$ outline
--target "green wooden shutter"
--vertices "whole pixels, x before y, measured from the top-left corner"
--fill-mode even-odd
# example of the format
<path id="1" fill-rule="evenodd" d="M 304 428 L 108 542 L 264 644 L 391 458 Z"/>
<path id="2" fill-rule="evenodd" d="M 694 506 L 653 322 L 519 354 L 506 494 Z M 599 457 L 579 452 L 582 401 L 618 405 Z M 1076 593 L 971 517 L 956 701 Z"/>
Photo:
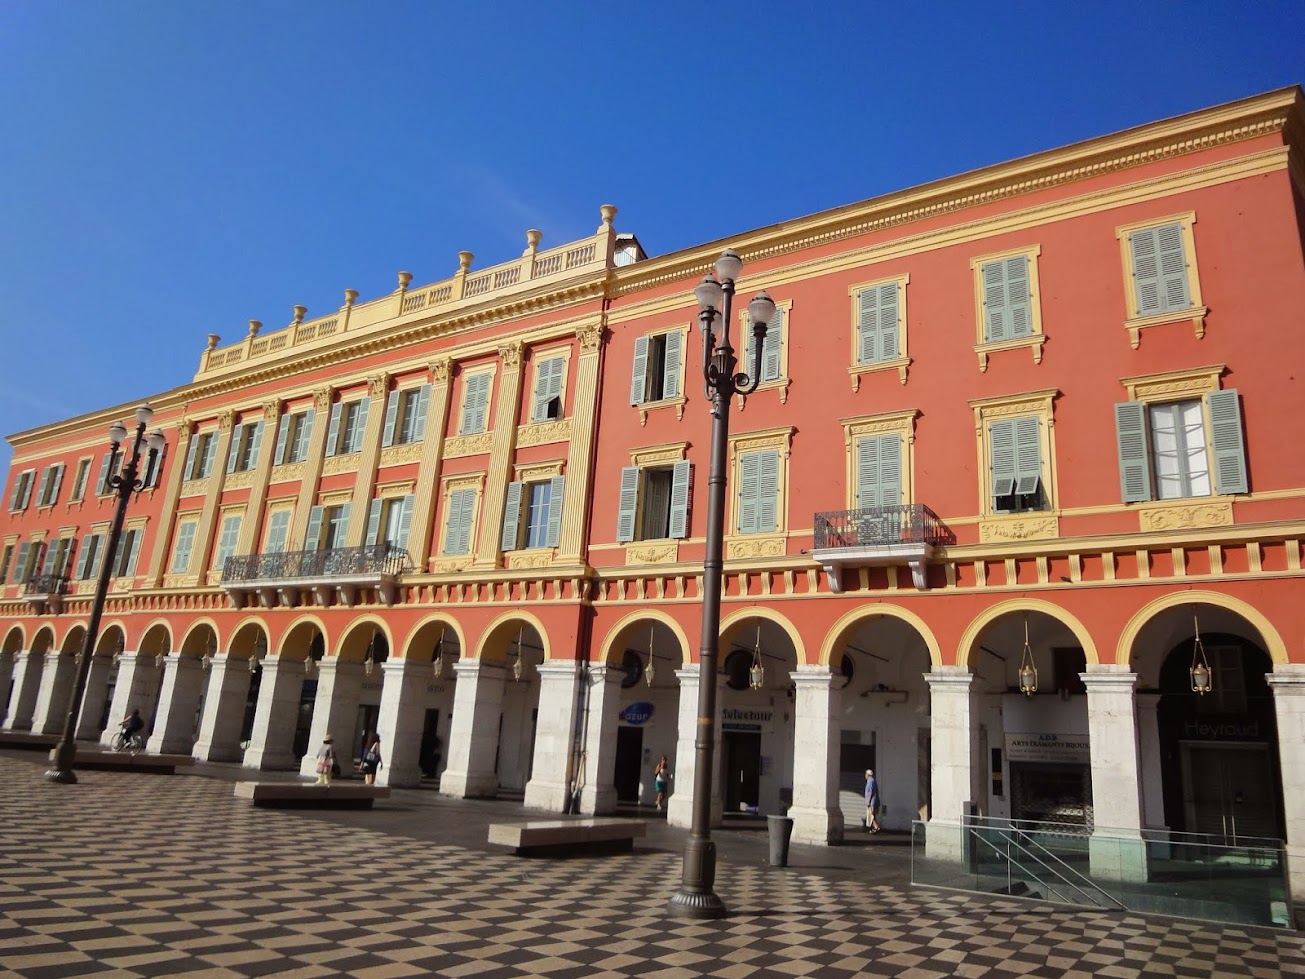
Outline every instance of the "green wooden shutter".
<path id="1" fill-rule="evenodd" d="M 337 454 L 341 416 L 343 408 L 343 403 L 336 403 L 331 407 L 326 449 L 326 456 L 333 456 Z"/>
<path id="2" fill-rule="evenodd" d="M 14 566 L 14 583 L 21 583 L 26 580 L 26 575 L 27 559 L 30 552 L 31 542 L 22 542 L 19 547 L 16 562 Z"/>
<path id="3" fill-rule="evenodd" d="M 92 549 L 92 539 L 95 535 L 86 533 L 83 538 L 76 566 L 75 576 L 77 580 L 85 580 L 87 576 L 86 571 L 88 558 Z M 19 553 L 19 565 L 23 565 L 26 555 L 26 549 L 28 545 L 24 544 Z"/>
<path id="4" fill-rule="evenodd" d="M 398 504 L 400 509 L 396 539 L 394 543 L 397 548 L 406 550 L 407 546 L 415 500 L 414 495 L 408 494 L 403 497 Z"/>
<path id="5" fill-rule="evenodd" d="M 273 465 L 282 465 L 285 461 L 286 445 L 292 416 L 284 413 L 279 420 L 277 438 L 274 451 Z"/>
<path id="6" fill-rule="evenodd" d="M 781 375 L 782 348 L 786 315 L 783 309 L 777 308 L 771 320 L 763 345 L 761 379 L 764 382 L 778 379 Z"/>
<path id="7" fill-rule="evenodd" d="M 271 515 L 265 547 L 266 553 L 280 553 L 285 550 L 287 541 L 291 512 L 287 510 L 278 510 Z"/>
<path id="8" fill-rule="evenodd" d="M 471 526 L 474 515 L 475 489 L 468 488 L 455 491 L 450 495 L 446 523 L 444 553 L 448 555 L 461 555 L 469 552 Z"/>
<path id="9" fill-rule="evenodd" d="M 533 407 L 531 420 L 535 422 L 546 420 L 548 403 L 553 396 L 552 389 L 552 381 L 554 365 L 560 366 L 560 360 L 556 359 L 542 360 L 537 368 Z"/>
<path id="10" fill-rule="evenodd" d="M 122 573 L 125 576 L 133 576 L 136 572 L 138 559 L 144 534 L 143 531 L 134 531 L 131 540 L 128 557 Z"/>
<path id="11" fill-rule="evenodd" d="M 638 405 L 644 403 L 646 392 L 646 379 L 650 341 L 649 336 L 645 335 L 637 338 L 635 342 L 635 349 L 631 383 L 630 400 L 630 405 Z"/>
<path id="12" fill-rule="evenodd" d="M 372 500 L 370 505 L 365 540 L 365 546 L 372 546 L 378 543 L 381 515 L 384 501 L 378 498 Z"/>
<path id="13" fill-rule="evenodd" d="M 245 426 L 241 423 L 236 423 L 233 427 L 226 465 L 226 472 L 229 474 L 235 471 L 240 455 L 242 434 Z"/>
<path id="14" fill-rule="evenodd" d="M 900 507 L 902 503 L 902 440 L 898 433 L 878 436 L 880 465 L 879 478 L 879 498 L 881 507 L 886 508 Z"/>
<path id="15" fill-rule="evenodd" d="M 321 549 L 321 529 L 324 516 L 324 506 L 319 505 L 311 507 L 304 544 L 304 551 L 315 551 Z"/>
<path id="16" fill-rule="evenodd" d="M 501 540 L 501 550 L 506 551 L 516 550 L 519 540 L 519 527 L 521 516 L 523 488 L 524 484 L 518 481 L 514 481 L 509 484 L 505 502 Z"/>
<path id="17" fill-rule="evenodd" d="M 425 437 L 430 400 L 432 392 L 432 386 L 429 382 L 419 387 L 416 394 L 416 404 L 412 412 L 411 441 L 423 441 Z"/>
<path id="18" fill-rule="evenodd" d="M 185 573 L 189 570 L 192 547 L 197 525 L 193 521 L 181 525 L 178 531 L 171 570 L 173 574 Z"/>
<path id="19" fill-rule="evenodd" d="M 219 439 L 217 433 L 213 432 L 209 436 L 207 440 L 206 450 L 203 462 L 203 469 L 202 476 L 207 477 L 213 473 Z"/>
<path id="20" fill-rule="evenodd" d="M 1009 257 L 1002 262 L 1005 281 L 1009 334 L 1011 338 L 1029 337 L 1032 333 L 1030 281 L 1027 255 Z"/>
<path id="21" fill-rule="evenodd" d="M 881 506 L 879 473 L 880 469 L 879 456 L 880 440 L 875 436 L 867 436 L 858 440 L 856 464 L 857 474 L 857 490 L 856 501 L 858 510 L 876 510 Z"/>
<path id="22" fill-rule="evenodd" d="M 88 578 L 96 578 L 99 574 L 104 561 L 105 551 L 105 539 L 103 535 L 95 535 L 95 543 L 87 572 Z"/>
<path id="23" fill-rule="evenodd" d="M 361 451 L 365 436 L 367 421 L 372 400 L 370 397 L 364 397 L 359 403 L 350 450 L 351 454 Z"/>
<path id="24" fill-rule="evenodd" d="M 682 539 L 688 537 L 688 518 L 692 493 L 693 470 L 692 463 L 686 460 L 675 462 L 672 471 L 672 483 L 669 522 L 669 537 L 676 539 Z"/>
<path id="25" fill-rule="evenodd" d="M 1214 451 L 1215 491 L 1220 494 L 1248 493 L 1248 478 L 1242 430 L 1242 421 L 1238 389 L 1228 389 L 1210 393 L 1208 399 L 1211 424 L 1211 439 Z"/>
<path id="26" fill-rule="evenodd" d="M 459 434 L 475 434 L 484 431 L 491 375 L 487 373 L 479 373 L 468 378 L 464 398 L 462 416 Z"/>
<path id="27" fill-rule="evenodd" d="M 877 286 L 861 289 L 857 295 L 858 309 L 857 333 L 858 337 L 858 364 L 868 364 L 876 362 L 880 348 L 879 333 L 880 322 L 879 314 L 880 290 Z"/>
<path id="28" fill-rule="evenodd" d="M 998 261 L 984 264 L 981 271 L 984 293 L 985 341 L 994 342 L 1007 339 L 1009 335 L 1006 317 L 1006 303 L 1005 280 L 1002 263 Z"/>
<path id="29" fill-rule="evenodd" d="M 895 360 L 900 356 L 900 325 L 899 288 L 896 282 L 882 284 L 875 289 L 878 293 L 878 320 L 874 352 L 871 359 L 880 362 Z"/>
<path id="30" fill-rule="evenodd" d="M 546 533 L 546 546 L 557 547 L 560 541 L 560 528 L 562 516 L 565 476 L 554 476 L 551 481 L 549 512 Z"/>
<path id="31" fill-rule="evenodd" d="M 1147 435 L 1147 415 L 1145 406 L 1137 402 L 1122 402 L 1114 406 L 1121 494 L 1122 502 L 1128 503 L 1152 500 L 1150 463 Z"/>
<path id="32" fill-rule="evenodd" d="M 66 465 L 61 463 L 56 466 L 54 476 L 49 502 L 52 504 L 57 502 L 60 493 L 62 482 L 66 469 Z"/>
<path id="33" fill-rule="evenodd" d="M 758 523 L 757 516 L 760 464 L 760 453 L 747 453 L 740 460 L 740 474 L 738 494 L 738 509 L 737 526 L 739 534 L 750 534 L 757 533 Z"/>
<path id="34" fill-rule="evenodd" d="M 678 397 L 680 393 L 680 382 L 683 336 L 681 332 L 677 330 L 666 333 L 663 372 L 663 398 L 669 398 Z"/>
<path id="35" fill-rule="evenodd" d="M 40 486 L 37 496 L 38 506 L 44 506 L 47 502 L 47 497 L 52 476 L 53 466 L 47 466 L 42 471 Z"/>
<path id="36" fill-rule="evenodd" d="M 1039 420 L 1035 415 L 1014 419 L 1016 459 L 1016 476 L 1015 493 L 1019 495 L 1031 494 L 1037 491 L 1041 476 Z"/>
<path id="37" fill-rule="evenodd" d="M 16 476 L 9 507 L 11 511 L 15 511 L 19 509 L 19 501 L 23 493 L 24 473 L 20 472 Z"/>
<path id="38" fill-rule="evenodd" d="M 991 422 L 989 430 L 993 504 L 995 509 L 999 509 L 999 500 L 1013 493 L 1017 473 L 1015 441 L 1015 427 L 1013 418 Z"/>
<path id="39" fill-rule="evenodd" d="M 761 452 L 758 486 L 757 522 L 758 532 L 763 533 L 774 531 L 777 527 L 778 479 L 779 457 L 777 452 Z"/>
<path id="40" fill-rule="evenodd" d="M 1159 228 L 1149 228 L 1130 232 L 1129 238 L 1132 255 L 1134 285 L 1137 307 L 1134 315 L 1145 316 L 1163 311 L 1161 292 Z"/>
<path id="41" fill-rule="evenodd" d="M 300 427 L 295 453 L 296 461 L 302 461 L 306 459 L 315 420 L 319 412 L 315 409 L 304 413 L 303 423 Z"/>
<path id="42" fill-rule="evenodd" d="M 162 449 L 158 451 L 154 458 L 153 470 L 150 473 L 148 484 L 148 488 L 155 488 L 160 485 L 164 462 L 168 454 L 168 445 L 165 443 Z"/>
<path id="43" fill-rule="evenodd" d="M 617 541 L 622 543 L 634 540 L 637 514 L 638 492 L 640 477 L 640 468 L 636 466 L 622 467 L 618 507 Z"/>
<path id="44" fill-rule="evenodd" d="M 189 439 L 187 453 L 183 469 L 183 479 L 189 480 L 195 477 L 195 461 L 201 436 L 197 433 L 193 433 Z M 106 492 L 108 471 L 112 453 L 106 453 L 102 463 L 97 484 L 97 493 L 102 494 Z"/>
<path id="45" fill-rule="evenodd" d="M 254 426 L 250 439 L 250 447 L 248 465 L 251 470 L 257 468 L 261 451 L 261 447 L 265 425 L 265 420 L 259 420 Z"/>
<path id="46" fill-rule="evenodd" d="M 395 431 L 398 420 L 398 415 L 402 392 L 395 390 L 388 394 L 383 434 L 382 446 L 387 447 L 394 444 Z"/>
<path id="47" fill-rule="evenodd" d="M 1190 308 L 1191 304 L 1188 285 L 1187 268 L 1181 223 L 1174 223 L 1157 228 L 1159 276 L 1159 294 L 1164 311 Z"/>

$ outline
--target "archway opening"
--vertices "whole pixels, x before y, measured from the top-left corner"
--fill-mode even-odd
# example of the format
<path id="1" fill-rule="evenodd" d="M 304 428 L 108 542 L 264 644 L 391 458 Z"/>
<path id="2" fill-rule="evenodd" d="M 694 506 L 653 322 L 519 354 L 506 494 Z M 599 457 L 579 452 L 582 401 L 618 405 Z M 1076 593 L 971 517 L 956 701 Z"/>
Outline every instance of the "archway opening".
<path id="1" fill-rule="evenodd" d="M 678 720 L 680 705 L 680 687 L 677 671 L 683 668 L 688 656 L 677 633 L 663 621 L 649 617 L 629 622 L 607 647 L 607 665 L 620 673 L 618 695 L 604 709 L 615 712 L 614 743 L 604 745 L 603 750 L 614 751 L 612 778 L 618 803 L 652 805 L 657 797 L 655 771 L 661 758 L 665 758 L 669 774 L 677 768 Z"/>

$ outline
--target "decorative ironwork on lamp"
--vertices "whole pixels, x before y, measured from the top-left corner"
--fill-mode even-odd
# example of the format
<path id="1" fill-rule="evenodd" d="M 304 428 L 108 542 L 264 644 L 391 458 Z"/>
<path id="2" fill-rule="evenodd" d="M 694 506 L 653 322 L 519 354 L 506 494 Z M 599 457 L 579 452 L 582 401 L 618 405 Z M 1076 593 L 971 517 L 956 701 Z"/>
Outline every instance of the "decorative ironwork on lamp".
<path id="1" fill-rule="evenodd" d="M 200 659 L 203 670 L 207 671 L 211 670 L 216 644 L 216 640 L 214 636 L 210 635 L 204 652 Z"/>
<path id="2" fill-rule="evenodd" d="M 761 661 L 760 646 L 761 627 L 758 623 L 756 641 L 754 647 L 753 661 L 749 670 L 749 686 L 754 690 L 761 689 L 765 681 L 765 670 Z"/>
<path id="3" fill-rule="evenodd" d="M 446 628 L 445 626 L 441 631 L 437 644 L 436 650 L 433 656 L 432 671 L 432 675 L 434 679 L 438 680 L 442 678 L 444 667 L 442 649 Z"/>
<path id="4" fill-rule="evenodd" d="M 654 627 L 650 625 L 648 655 L 648 660 L 644 675 L 646 686 L 652 687 L 655 679 L 655 672 L 653 646 L 654 634 Z"/>
<path id="5" fill-rule="evenodd" d="M 1199 620 L 1194 612 L 1194 639 L 1192 663 L 1189 672 L 1192 691 L 1200 695 L 1204 695 L 1212 690 L 1212 673 L 1209 666 L 1204 647 L 1199 632 Z"/>
<path id="6" fill-rule="evenodd" d="M 251 674 L 255 673 L 259 667 L 259 662 L 266 654 L 266 637 L 260 634 L 256 640 L 249 661 L 249 670 Z M 313 662 L 309 656 L 309 663 Z"/>
<path id="7" fill-rule="evenodd" d="M 1024 622 L 1024 640 L 1019 671 L 1019 690 L 1027 696 L 1031 696 L 1038 690 L 1038 676 L 1029 641 L 1027 616 Z"/>
<path id="8" fill-rule="evenodd" d="M 375 662 L 375 649 L 378 630 L 374 630 L 372 637 L 370 641 L 363 664 L 365 674 L 370 677 L 373 673 Z"/>
<path id="9" fill-rule="evenodd" d="M 520 626 L 517 644 L 517 651 L 516 658 L 512 670 L 514 681 L 521 681 L 524 671 L 522 659 L 523 647 L 523 635 L 524 629 Z"/>

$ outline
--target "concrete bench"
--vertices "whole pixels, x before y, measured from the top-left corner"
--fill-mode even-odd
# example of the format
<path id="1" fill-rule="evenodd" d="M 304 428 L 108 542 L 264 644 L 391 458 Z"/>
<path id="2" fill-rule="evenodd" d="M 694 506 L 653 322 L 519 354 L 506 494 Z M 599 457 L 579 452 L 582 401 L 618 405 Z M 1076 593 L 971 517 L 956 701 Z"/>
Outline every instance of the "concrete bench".
<path id="1" fill-rule="evenodd" d="M 627 852 L 633 849 L 633 840 L 646 835 L 646 824 L 639 820 L 608 818 L 583 818 L 563 820 L 541 820 L 513 823 L 489 824 L 488 843 L 510 847 L 519 855 L 572 852 Z"/>
<path id="2" fill-rule="evenodd" d="M 234 797 L 246 799 L 257 806 L 295 808 L 332 808 L 371 809 L 376 799 L 389 799 L 391 792 L 390 787 L 357 783 L 333 783 L 329 785 L 301 782 L 260 782 L 240 781 L 234 785 Z"/>
<path id="3" fill-rule="evenodd" d="M 79 747 L 73 765 L 74 769 L 125 771 L 160 774 L 175 774 L 176 769 L 193 766 L 196 760 L 190 755 L 175 753 L 117 752 L 106 750 L 87 750 Z"/>

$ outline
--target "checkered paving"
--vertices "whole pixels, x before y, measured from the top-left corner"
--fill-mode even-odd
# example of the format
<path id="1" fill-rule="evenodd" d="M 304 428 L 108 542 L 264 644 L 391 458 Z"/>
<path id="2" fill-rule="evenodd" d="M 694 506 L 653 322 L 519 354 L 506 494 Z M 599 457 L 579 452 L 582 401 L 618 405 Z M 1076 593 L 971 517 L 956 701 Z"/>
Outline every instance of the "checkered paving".
<path id="1" fill-rule="evenodd" d="M 0 976 L 359 976 L 598 977 L 893 976 L 908 979 L 953 976 L 1271 977 L 1305 975 L 1305 939 L 1291 933 L 1098 912 L 1084 912 L 936 891 L 875 886 L 792 871 L 722 865 L 717 885 L 732 914 L 721 922 L 684 922 L 665 915 L 666 900 L 679 881 L 679 854 L 660 852 L 564 860 L 521 859 L 333 824 L 298 813 L 254 809 L 231 797 L 231 783 L 197 777 L 87 772 L 75 787 L 46 785 L 36 763 L 0 758 Z"/>

